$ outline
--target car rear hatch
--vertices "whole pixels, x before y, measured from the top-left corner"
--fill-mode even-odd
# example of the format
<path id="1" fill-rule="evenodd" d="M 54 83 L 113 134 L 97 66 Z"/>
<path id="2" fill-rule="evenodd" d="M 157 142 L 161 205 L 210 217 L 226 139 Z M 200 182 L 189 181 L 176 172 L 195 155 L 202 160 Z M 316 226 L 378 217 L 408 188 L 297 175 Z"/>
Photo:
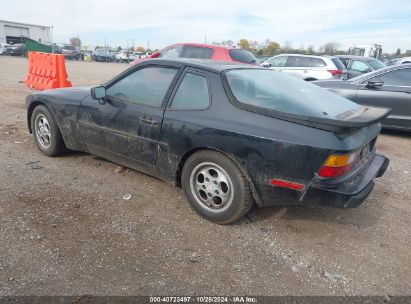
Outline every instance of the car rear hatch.
<path id="1" fill-rule="evenodd" d="M 348 73 L 347 69 L 346 68 L 339 58 L 335 57 L 331 58 L 330 58 L 334 65 L 335 65 L 336 69 L 332 69 L 327 71 L 330 72 L 333 77 L 339 79 L 339 78 L 346 79 L 347 79 Z"/>

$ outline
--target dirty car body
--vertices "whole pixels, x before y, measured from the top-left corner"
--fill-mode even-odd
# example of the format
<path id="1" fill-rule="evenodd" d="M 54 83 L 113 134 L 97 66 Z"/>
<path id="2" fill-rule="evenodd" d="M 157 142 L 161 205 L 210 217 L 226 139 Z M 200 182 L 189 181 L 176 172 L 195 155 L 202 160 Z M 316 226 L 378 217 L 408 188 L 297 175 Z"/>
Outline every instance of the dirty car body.
<path id="1" fill-rule="evenodd" d="M 344 208 L 357 206 L 367 197 L 374 185 L 373 179 L 382 175 L 388 164 L 388 159 L 375 153 L 375 144 L 381 128 L 379 121 L 389 113 L 388 109 L 358 106 L 350 101 L 294 77 L 257 67 L 215 61 L 155 59 L 142 61 L 103 85 L 95 88 L 67 88 L 34 93 L 26 98 L 29 122 L 35 107 L 41 104 L 48 108 L 57 121 L 66 146 L 70 149 L 91 153 L 126 166 L 152 175 L 175 185 L 181 185 L 181 174 L 188 157 L 203 150 L 217 151 L 231 160 L 243 173 L 250 185 L 254 199 L 259 206 L 321 204 Z M 341 113 L 338 119 L 329 119 L 320 105 L 312 105 L 319 114 L 305 113 L 303 108 L 297 112 L 290 110 L 299 107 L 298 95 L 288 104 L 287 88 L 282 88 L 282 82 L 291 84 L 295 91 L 299 91 L 298 86 L 302 85 L 301 94 L 314 89 L 316 98 L 339 98 L 354 110 L 354 114 Z M 325 164 L 332 165 L 329 157 L 351 155 L 355 155 L 355 161 L 349 170 L 335 175 L 323 172 Z M 185 78 L 201 77 L 209 97 L 201 98 L 196 95 L 203 89 L 192 82 L 183 95 L 179 93 Z M 151 83 L 135 87 L 129 92 L 125 83 L 139 82 L 147 71 L 153 72 Z M 255 88 L 252 78 L 266 84 L 272 77 L 280 77 L 278 85 Z M 277 109 L 265 106 L 264 101 L 269 103 L 278 89 L 278 102 L 287 104 Z M 258 103 L 252 103 L 258 94 L 263 96 Z M 153 94 L 161 97 L 159 102 L 152 98 Z M 137 90 L 139 92 L 134 101 L 130 101 Z M 163 93 L 158 94 L 160 86 Z"/>

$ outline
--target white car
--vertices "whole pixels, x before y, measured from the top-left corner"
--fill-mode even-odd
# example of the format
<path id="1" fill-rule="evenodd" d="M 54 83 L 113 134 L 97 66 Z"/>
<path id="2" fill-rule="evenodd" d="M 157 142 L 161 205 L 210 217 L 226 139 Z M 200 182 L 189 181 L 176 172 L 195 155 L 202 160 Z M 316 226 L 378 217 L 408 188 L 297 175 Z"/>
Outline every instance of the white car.
<path id="1" fill-rule="evenodd" d="M 128 63 L 136 59 L 136 57 L 133 52 L 129 51 L 122 51 L 115 55 L 117 63 L 118 62 L 126 62 Z"/>
<path id="2" fill-rule="evenodd" d="M 10 48 L 10 44 L 4 43 L 0 43 L 0 55 L 2 55 L 6 53 L 7 53 L 7 50 L 9 46 Z"/>
<path id="3" fill-rule="evenodd" d="M 411 63 L 411 57 L 405 57 L 401 58 L 397 61 L 394 63 L 398 65 L 399 64 L 407 64 Z"/>
<path id="4" fill-rule="evenodd" d="M 285 72 L 307 81 L 322 80 L 337 78 L 341 78 L 345 79 L 347 75 L 346 69 L 340 59 L 334 56 L 318 56 L 294 54 L 283 54 L 272 57 L 261 63 L 262 66 L 276 71 Z"/>

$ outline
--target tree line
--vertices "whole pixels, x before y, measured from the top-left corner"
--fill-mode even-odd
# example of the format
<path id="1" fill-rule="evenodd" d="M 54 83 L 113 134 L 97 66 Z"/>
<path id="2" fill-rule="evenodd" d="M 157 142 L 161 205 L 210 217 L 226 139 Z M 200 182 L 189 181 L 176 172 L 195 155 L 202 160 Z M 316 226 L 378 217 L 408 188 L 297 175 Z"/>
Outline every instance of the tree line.
<path id="1" fill-rule="evenodd" d="M 346 52 L 339 50 L 340 44 L 334 41 L 328 42 L 322 45 L 317 48 L 313 45 L 308 45 L 306 48 L 303 44 L 298 47 L 293 47 L 292 42 L 286 41 L 282 46 L 278 42 L 267 39 L 263 42 L 255 41 L 242 38 L 236 43 L 231 40 L 226 40 L 219 42 L 213 42 L 213 44 L 219 45 L 223 45 L 231 47 L 237 47 L 251 51 L 254 55 L 259 56 L 271 56 L 283 53 L 309 54 L 316 55 L 328 55 L 345 54 Z"/>

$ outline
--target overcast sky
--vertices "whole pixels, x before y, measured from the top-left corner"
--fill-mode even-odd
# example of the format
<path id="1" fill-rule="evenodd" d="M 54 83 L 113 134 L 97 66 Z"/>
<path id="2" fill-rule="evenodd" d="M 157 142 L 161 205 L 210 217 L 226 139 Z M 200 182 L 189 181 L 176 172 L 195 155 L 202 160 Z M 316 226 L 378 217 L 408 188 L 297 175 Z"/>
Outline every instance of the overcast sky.
<path id="1" fill-rule="evenodd" d="M 237 41 L 241 38 L 262 41 L 268 38 L 282 44 L 286 41 L 291 42 L 293 47 L 313 45 L 318 46 L 329 41 L 335 41 L 341 44 L 341 49 L 347 49 L 351 45 L 359 45 L 373 43 L 382 43 L 385 51 L 394 51 L 400 47 L 403 51 L 411 49 L 411 1 L 405 0 L 380 1 L 374 0 L 315 0 L 307 1 L 297 0 L 279 1 L 257 0 L 249 1 L 233 0 L 174 0 L 170 1 L 160 0 L 150 1 L 114 0 L 68 0 L 0 0 L 0 19 L 53 26 L 53 42 L 68 42 L 69 38 L 78 35 L 85 45 L 93 46 L 107 44 L 114 46 L 147 46 L 148 40 L 151 48 L 161 48 L 174 42 L 204 42 L 206 34 L 207 42 L 229 40 Z"/>

